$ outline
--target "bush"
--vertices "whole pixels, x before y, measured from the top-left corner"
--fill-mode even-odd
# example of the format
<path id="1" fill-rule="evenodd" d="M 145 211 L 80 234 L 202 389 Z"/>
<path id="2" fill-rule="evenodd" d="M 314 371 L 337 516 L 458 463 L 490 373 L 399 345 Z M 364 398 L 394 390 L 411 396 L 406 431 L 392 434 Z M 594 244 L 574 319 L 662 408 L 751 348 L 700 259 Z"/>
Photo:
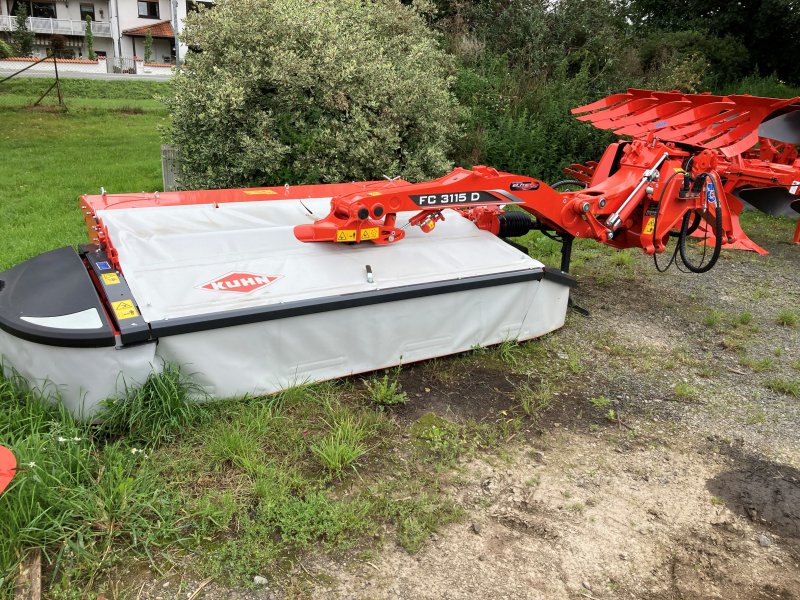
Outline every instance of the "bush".
<path id="1" fill-rule="evenodd" d="M 11 46 L 1 39 L 0 40 L 0 59 L 8 58 L 13 56 L 13 50 Z"/>
<path id="2" fill-rule="evenodd" d="M 496 168 L 553 182 L 564 177 L 561 169 L 572 162 L 579 162 L 600 157 L 608 143 L 614 139 L 613 134 L 590 127 L 570 116 L 569 109 L 605 95 L 608 91 L 595 91 L 587 67 L 573 77 L 566 74 L 567 64 L 562 64 L 549 80 L 537 82 L 526 77 L 522 72 L 508 69 L 504 60 L 488 54 L 480 68 L 465 68 L 460 72 L 456 88 L 458 98 L 464 104 L 472 107 L 466 130 L 457 147 L 456 162 L 460 164 L 487 164 Z"/>
<path id="3" fill-rule="evenodd" d="M 166 101 L 173 115 L 166 137 L 182 151 L 181 182 L 182 187 L 218 187 L 325 181 L 361 180 L 396 174 L 412 180 L 438 176 L 451 167 L 447 154 L 457 129 L 459 108 L 450 90 L 452 61 L 439 47 L 437 38 L 414 8 L 389 0 L 364 3 L 333 0 L 220 0 L 212 10 L 194 13 L 187 16 L 183 39 L 190 48 L 183 71 L 174 78 L 174 95 Z"/>
<path id="4" fill-rule="evenodd" d="M 650 71 L 683 65 L 694 65 L 697 76 L 705 76 L 704 84 L 715 88 L 719 83 L 735 80 L 745 73 L 749 65 L 749 53 L 743 43 L 731 36 L 717 37 L 701 31 L 680 31 L 676 32 L 658 32 L 646 39 L 639 49 L 639 55 L 645 70 Z"/>

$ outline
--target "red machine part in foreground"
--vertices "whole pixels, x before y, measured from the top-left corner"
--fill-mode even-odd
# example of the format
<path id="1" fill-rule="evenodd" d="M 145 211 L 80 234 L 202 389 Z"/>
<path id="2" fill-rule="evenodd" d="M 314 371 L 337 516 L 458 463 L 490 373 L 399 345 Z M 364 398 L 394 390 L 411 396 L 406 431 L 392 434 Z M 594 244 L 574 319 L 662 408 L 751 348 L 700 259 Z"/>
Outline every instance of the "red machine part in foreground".
<path id="1" fill-rule="evenodd" d="M 329 214 L 315 223 L 296 226 L 295 235 L 300 241 L 390 244 L 402 240 L 407 226 L 418 226 L 427 233 L 445 216 L 444 209 L 453 209 L 482 228 L 503 237 L 515 237 L 535 228 L 553 232 L 569 243 L 574 238 L 590 238 L 617 248 L 639 247 L 648 254 L 663 253 L 670 237 L 677 237 L 684 264 L 687 235 L 704 235 L 706 244 L 715 247 L 708 265 L 686 265 L 693 271 L 704 272 L 713 266 L 722 244 L 766 253 L 741 230 L 738 220 L 744 201 L 768 213 L 794 216 L 800 213 L 800 158 L 800 98 L 781 100 L 744 96 L 689 95 L 633 89 L 573 110 L 584 115 L 578 118 L 632 139 L 611 144 L 599 161 L 570 167 L 566 171 L 586 186 L 583 190 L 559 192 L 539 181 L 481 166 L 471 170 L 459 169 L 437 180 L 415 184 L 389 181 L 372 189 L 333 197 Z M 416 211 L 407 224 L 398 226 L 397 212 Z M 521 211 L 506 211 L 507 206 L 517 206 Z M 800 225 L 794 239 L 800 244 Z"/>
<path id="2" fill-rule="evenodd" d="M 0 445 L 0 494 L 3 493 L 10 483 L 14 476 L 16 471 L 16 459 L 9 449 L 8 449 Z"/>

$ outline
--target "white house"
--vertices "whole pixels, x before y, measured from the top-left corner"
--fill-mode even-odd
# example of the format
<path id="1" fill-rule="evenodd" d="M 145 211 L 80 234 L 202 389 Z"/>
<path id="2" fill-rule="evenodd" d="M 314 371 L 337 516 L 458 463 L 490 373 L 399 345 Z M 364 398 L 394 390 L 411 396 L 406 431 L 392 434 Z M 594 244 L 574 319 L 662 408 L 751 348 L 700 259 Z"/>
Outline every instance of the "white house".
<path id="1" fill-rule="evenodd" d="M 120 66 L 132 61 L 134 57 L 143 57 L 145 37 L 149 31 L 153 39 L 152 63 L 174 63 L 176 58 L 176 29 L 179 33 L 187 11 L 195 10 L 199 4 L 212 5 L 209 0 L 0 0 L 0 37 L 6 36 L 15 28 L 15 13 L 20 2 L 27 6 L 29 28 L 34 34 L 34 55 L 44 57 L 51 46 L 53 34 L 63 36 L 65 43 L 65 53 L 68 58 L 87 58 L 87 52 L 85 36 L 86 15 L 92 16 L 93 51 Z M 178 58 L 182 58 L 186 50 L 185 46 L 177 45 Z"/>

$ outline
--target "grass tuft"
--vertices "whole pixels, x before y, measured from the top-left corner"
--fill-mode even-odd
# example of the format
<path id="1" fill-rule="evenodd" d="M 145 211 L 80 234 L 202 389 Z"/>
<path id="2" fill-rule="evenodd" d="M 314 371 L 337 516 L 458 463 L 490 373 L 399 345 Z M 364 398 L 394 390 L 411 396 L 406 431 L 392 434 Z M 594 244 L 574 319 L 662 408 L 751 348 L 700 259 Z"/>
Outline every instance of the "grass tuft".
<path id="1" fill-rule="evenodd" d="M 696 400 L 699 396 L 698 390 L 688 383 L 683 382 L 679 382 L 674 386 L 673 391 L 676 397 L 680 399 L 689 400 Z"/>
<path id="2" fill-rule="evenodd" d="M 179 367 L 165 364 L 161 372 L 150 375 L 143 385 L 136 387 L 128 387 L 124 398 L 108 400 L 100 417 L 103 421 L 100 431 L 109 436 L 126 435 L 130 441 L 150 446 L 172 441 L 189 427 L 207 419 L 209 415 L 208 407 L 197 401 L 206 399 L 205 392 L 182 373 Z"/>
<path id="3" fill-rule="evenodd" d="M 547 410 L 552 403 L 554 396 L 554 389 L 552 384 L 548 382 L 543 382 L 535 389 L 531 388 L 527 382 L 517 387 L 515 395 L 520 403 L 521 407 L 526 414 L 532 417 L 537 417 Z"/>
<path id="4" fill-rule="evenodd" d="M 796 398 L 800 398 L 800 379 L 776 378 L 765 380 L 764 385 L 768 388 L 776 392 L 792 396 Z"/>
<path id="5" fill-rule="evenodd" d="M 800 318 L 796 312 L 790 309 L 782 309 L 777 313 L 776 318 L 776 323 L 781 326 L 788 327 L 796 327 L 800 321 Z"/>
<path id="6" fill-rule="evenodd" d="M 718 309 L 710 309 L 706 314 L 703 319 L 703 323 L 708 327 L 712 328 L 717 326 L 721 321 L 723 316 L 723 312 Z"/>
<path id="7" fill-rule="evenodd" d="M 371 400 L 378 406 L 391 406 L 406 403 L 408 399 L 406 393 L 401 391 L 398 379 L 399 368 L 391 379 L 388 372 L 381 378 L 373 378 L 364 382 L 369 392 Z"/>
<path id="8" fill-rule="evenodd" d="M 501 343 L 497 348 L 497 352 L 499 357 L 503 362 L 516 367 L 519 363 L 523 352 L 517 341 L 507 340 Z"/>
<path id="9" fill-rule="evenodd" d="M 339 475 L 347 468 L 354 467 L 356 461 L 366 453 L 367 449 L 363 442 L 369 436 L 369 431 L 363 422 L 351 415 L 347 414 L 334 421 L 330 426 L 330 432 L 318 442 L 311 447 L 311 451 L 324 468 Z"/>
<path id="10" fill-rule="evenodd" d="M 590 400 L 590 403 L 596 408 L 601 409 L 605 409 L 612 405 L 612 401 L 604 396 L 599 396 Z"/>

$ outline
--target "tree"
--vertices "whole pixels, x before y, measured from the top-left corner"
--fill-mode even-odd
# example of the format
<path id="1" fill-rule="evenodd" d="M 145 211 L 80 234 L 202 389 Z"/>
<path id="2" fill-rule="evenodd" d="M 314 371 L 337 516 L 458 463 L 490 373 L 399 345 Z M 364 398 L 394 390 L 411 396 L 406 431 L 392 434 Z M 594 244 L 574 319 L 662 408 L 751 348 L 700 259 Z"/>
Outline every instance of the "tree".
<path id="1" fill-rule="evenodd" d="M 64 35 L 56 34 L 50 37 L 50 53 L 53 57 L 60 58 L 65 58 L 64 51 L 66 47 L 67 40 Z"/>
<path id="2" fill-rule="evenodd" d="M 96 60 L 96 55 L 93 49 L 93 34 L 91 24 L 92 26 L 92 18 L 90 14 L 87 14 L 85 19 L 86 23 L 85 28 L 85 39 L 87 50 L 88 60 Z"/>
<path id="3" fill-rule="evenodd" d="M 744 60 L 748 65 L 745 71 L 757 70 L 763 74 L 777 74 L 780 78 L 800 84 L 800 62 L 796 58 L 800 52 L 800 37 L 796 34 L 800 26 L 800 13 L 797 0 L 741 0 L 733 3 L 728 0 L 630 0 L 630 15 L 636 28 L 670 32 L 693 31 L 718 38 L 707 42 L 717 45 L 712 62 L 721 54 L 724 69 L 728 68 L 730 62 Z"/>
<path id="4" fill-rule="evenodd" d="M 214 187 L 370 179 L 399 175 L 412 180 L 439 176 L 451 167 L 447 154 L 458 131 L 459 108 L 451 92 L 453 61 L 439 48 L 437 36 L 414 9 L 394 0 L 364 2 L 324 0 L 218 0 L 213 10 L 191 13 L 186 18 L 182 41 L 191 48 L 183 68 L 173 79 L 174 94 L 167 100 L 173 120 L 165 138 L 181 152 L 180 182 L 183 187 Z"/>
<path id="5" fill-rule="evenodd" d="M 151 32 L 148 30 L 145 35 L 144 40 L 144 63 L 149 63 L 152 61 L 153 39 Z"/>
<path id="6" fill-rule="evenodd" d="M 27 4 L 19 1 L 15 16 L 15 30 L 11 32 L 12 44 L 16 55 L 22 57 L 27 57 L 32 55 L 34 35 L 28 28 L 27 21 Z"/>

